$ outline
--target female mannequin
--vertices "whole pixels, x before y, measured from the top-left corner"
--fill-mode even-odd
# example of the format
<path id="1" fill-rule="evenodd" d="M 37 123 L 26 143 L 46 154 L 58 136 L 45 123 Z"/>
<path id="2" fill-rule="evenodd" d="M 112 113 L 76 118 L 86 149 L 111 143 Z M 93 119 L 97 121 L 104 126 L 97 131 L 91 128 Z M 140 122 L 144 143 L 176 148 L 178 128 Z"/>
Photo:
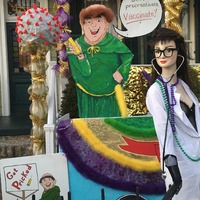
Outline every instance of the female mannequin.
<path id="1" fill-rule="evenodd" d="M 170 29 L 165 28 L 161 28 L 155 32 L 152 39 L 149 44 L 154 53 L 154 57 L 152 61 L 152 65 L 155 71 L 151 81 L 152 83 L 147 93 L 146 103 L 149 111 L 152 114 L 157 135 L 159 142 L 161 154 L 162 168 L 166 173 L 166 186 L 168 190 L 171 184 L 170 190 L 169 190 L 164 199 L 169 199 L 186 200 L 190 199 L 195 200 L 200 200 L 200 128 L 200 116 L 199 103 L 197 98 L 191 90 L 188 75 L 188 61 L 189 57 L 187 47 L 183 37 L 178 33 Z M 164 162 L 166 167 L 164 167 Z"/>

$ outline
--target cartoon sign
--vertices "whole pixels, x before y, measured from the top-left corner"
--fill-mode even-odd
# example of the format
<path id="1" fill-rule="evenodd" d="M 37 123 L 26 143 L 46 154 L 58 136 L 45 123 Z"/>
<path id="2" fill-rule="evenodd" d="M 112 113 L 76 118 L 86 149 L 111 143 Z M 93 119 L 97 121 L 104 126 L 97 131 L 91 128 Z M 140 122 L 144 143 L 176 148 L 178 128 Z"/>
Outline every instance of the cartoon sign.
<path id="1" fill-rule="evenodd" d="M 3 168 L 5 178 L 6 188 L 6 192 L 14 192 L 26 190 L 37 190 L 39 189 L 38 178 L 37 167 L 35 163 L 33 164 L 31 164 L 27 163 L 29 164 L 16 165 L 5 167 Z"/>
<path id="2" fill-rule="evenodd" d="M 126 29 L 125 31 L 119 30 L 118 28 L 114 27 L 115 31 L 119 34 L 125 37 L 129 38 L 141 36 L 149 33 L 155 29 L 159 23 L 161 19 L 162 15 L 162 8 L 160 3 L 159 0 L 150 0 L 152 1 L 146 0 L 123 0 L 120 9 L 120 18 L 123 25 Z"/>
<path id="3" fill-rule="evenodd" d="M 27 200 L 33 200 L 31 199 L 41 200 L 45 199 L 52 200 L 60 198 L 66 200 L 69 191 L 68 176 L 67 161 L 65 155 L 61 153 L 55 153 L 57 154 L 40 155 L 34 156 L 30 156 L 15 158 L 4 159 L 0 160 L 1 175 L 2 195 L 2 200 L 14 200 L 18 199 Z"/>

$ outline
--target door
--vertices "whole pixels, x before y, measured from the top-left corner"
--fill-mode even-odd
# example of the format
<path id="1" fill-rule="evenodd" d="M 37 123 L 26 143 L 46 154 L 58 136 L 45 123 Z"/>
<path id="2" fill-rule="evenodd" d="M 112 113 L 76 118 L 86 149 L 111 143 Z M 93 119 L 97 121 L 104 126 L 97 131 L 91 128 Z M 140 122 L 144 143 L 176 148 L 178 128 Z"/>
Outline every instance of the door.
<path id="1" fill-rule="evenodd" d="M 29 99 L 29 95 L 27 91 L 29 86 L 31 85 L 31 78 L 30 74 L 24 71 L 23 67 L 27 65 L 30 61 L 30 59 L 28 55 L 19 55 L 19 48 L 15 31 L 16 23 L 8 23 L 6 24 L 7 28 L 7 38 L 8 54 L 9 74 L 10 94 L 10 101 L 11 115 L 14 114 L 24 114 L 29 115 L 29 107 L 31 103 Z"/>
<path id="2" fill-rule="evenodd" d="M 200 18 L 200 14 L 199 10 L 200 6 L 200 2 L 199 0 L 195 0 L 195 34 L 196 38 L 195 49 L 196 49 L 195 51 L 196 61 L 195 59 L 196 63 L 200 63 L 200 26 L 199 22 Z"/>

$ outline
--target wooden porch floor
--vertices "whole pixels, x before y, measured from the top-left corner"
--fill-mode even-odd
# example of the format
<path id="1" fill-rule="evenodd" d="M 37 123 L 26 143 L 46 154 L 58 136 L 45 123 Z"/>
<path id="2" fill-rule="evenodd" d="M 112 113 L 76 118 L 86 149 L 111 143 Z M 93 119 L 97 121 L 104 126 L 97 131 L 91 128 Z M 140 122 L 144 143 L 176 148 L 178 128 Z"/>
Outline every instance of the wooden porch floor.
<path id="1" fill-rule="evenodd" d="M 12 115 L 10 116 L 0 116 L 0 136 L 9 136 L 26 135 L 30 135 L 31 130 L 32 126 L 32 124 L 31 120 L 28 115 Z"/>

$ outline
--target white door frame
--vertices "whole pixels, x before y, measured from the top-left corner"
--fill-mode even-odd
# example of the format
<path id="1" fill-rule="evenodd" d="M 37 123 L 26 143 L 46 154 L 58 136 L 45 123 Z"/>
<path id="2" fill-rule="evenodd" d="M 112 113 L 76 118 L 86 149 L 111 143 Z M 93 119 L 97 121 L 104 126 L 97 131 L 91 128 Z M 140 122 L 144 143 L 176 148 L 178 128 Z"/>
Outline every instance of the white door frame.
<path id="1" fill-rule="evenodd" d="M 8 56 L 7 51 L 7 41 L 6 26 L 6 22 L 10 21 L 14 22 L 16 21 L 16 17 L 12 17 L 8 18 L 6 10 L 7 8 L 7 0 L 0 0 L 0 81 L 1 93 L 1 97 L 0 95 L 1 100 L 2 116 L 9 116 L 10 114 L 10 95 L 9 76 Z M 41 7 L 45 7 L 48 8 L 48 0 L 39 0 L 40 2 Z"/>
<path id="2" fill-rule="evenodd" d="M 6 1 L 2 0 L 4 1 L 0 1 L 0 42 L 1 40 L 0 47 L 0 76 L 1 86 L 1 90 L 2 116 L 9 116 L 10 114 L 10 99 L 9 84 L 8 61 L 7 48 L 7 44 L 6 25 L 6 20 L 5 5 Z"/>

